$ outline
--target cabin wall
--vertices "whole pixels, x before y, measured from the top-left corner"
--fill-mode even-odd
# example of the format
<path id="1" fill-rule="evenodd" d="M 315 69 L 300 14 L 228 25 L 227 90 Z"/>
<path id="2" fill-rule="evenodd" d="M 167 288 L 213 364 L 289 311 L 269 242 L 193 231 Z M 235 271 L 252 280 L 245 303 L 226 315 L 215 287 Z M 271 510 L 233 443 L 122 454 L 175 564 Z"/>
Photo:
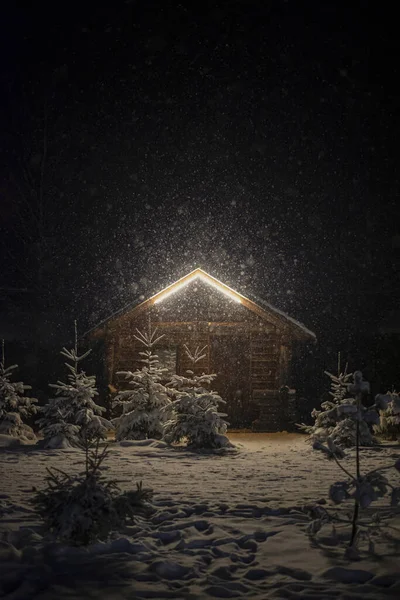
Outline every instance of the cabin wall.
<path id="1" fill-rule="evenodd" d="M 135 337 L 137 330 L 147 330 L 149 325 L 163 336 L 155 350 L 161 361 L 173 368 L 174 360 L 176 373 L 183 374 L 192 367 L 183 347 L 186 343 L 193 352 L 196 346 L 206 347 L 204 359 L 196 365 L 195 372 L 199 374 L 205 372 L 217 374 L 213 387 L 227 403 L 224 408 L 232 427 L 250 427 L 257 418 L 263 405 L 268 407 L 263 416 L 271 415 L 270 429 L 279 428 L 277 415 L 282 410 L 278 392 L 280 387 L 289 383 L 288 379 L 292 340 L 286 331 L 271 320 L 270 322 L 248 310 L 245 306 L 221 299 L 220 292 L 203 294 L 201 289 L 188 290 L 184 298 L 178 303 L 172 298 L 158 305 L 152 305 L 140 313 L 126 313 L 108 324 L 105 331 L 106 362 L 109 382 L 118 387 L 124 386 L 120 379 L 116 376 L 117 372 L 141 368 L 139 352 L 144 348 Z"/>

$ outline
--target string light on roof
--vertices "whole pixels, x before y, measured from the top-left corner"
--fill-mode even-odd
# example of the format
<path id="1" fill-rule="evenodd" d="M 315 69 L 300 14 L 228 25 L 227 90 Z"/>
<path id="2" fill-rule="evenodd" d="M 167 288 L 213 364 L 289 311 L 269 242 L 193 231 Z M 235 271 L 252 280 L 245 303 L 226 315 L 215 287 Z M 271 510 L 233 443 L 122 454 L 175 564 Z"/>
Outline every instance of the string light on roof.
<path id="1" fill-rule="evenodd" d="M 171 295 L 183 288 L 191 282 L 197 279 L 199 279 L 205 282 L 213 287 L 237 303 L 241 303 L 241 299 L 239 295 L 229 288 L 216 280 L 216 279 L 201 273 L 195 273 L 190 277 L 188 277 L 185 281 L 174 284 L 169 288 L 162 292 L 155 298 L 154 303 L 156 304 L 162 301 L 167 298 Z"/>

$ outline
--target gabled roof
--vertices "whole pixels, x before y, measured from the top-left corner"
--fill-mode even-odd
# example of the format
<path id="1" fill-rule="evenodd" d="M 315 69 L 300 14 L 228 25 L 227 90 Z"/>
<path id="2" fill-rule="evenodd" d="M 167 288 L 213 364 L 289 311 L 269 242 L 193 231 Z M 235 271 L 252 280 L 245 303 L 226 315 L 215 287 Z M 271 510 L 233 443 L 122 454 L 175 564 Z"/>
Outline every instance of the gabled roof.
<path id="1" fill-rule="evenodd" d="M 220 281 L 200 268 L 197 268 L 186 275 L 163 289 L 146 300 L 140 300 L 129 304 L 120 310 L 114 313 L 87 332 L 83 335 L 88 335 L 107 323 L 130 310 L 140 312 L 152 305 L 161 302 L 169 296 L 177 292 L 195 279 L 200 279 L 218 290 L 233 301 L 241 304 L 262 318 L 267 319 L 271 319 L 271 317 L 277 322 L 290 327 L 293 333 L 300 339 L 316 339 L 316 335 L 301 323 L 297 321 L 264 300 L 256 299 L 252 300 L 249 296 L 245 296 Z"/>

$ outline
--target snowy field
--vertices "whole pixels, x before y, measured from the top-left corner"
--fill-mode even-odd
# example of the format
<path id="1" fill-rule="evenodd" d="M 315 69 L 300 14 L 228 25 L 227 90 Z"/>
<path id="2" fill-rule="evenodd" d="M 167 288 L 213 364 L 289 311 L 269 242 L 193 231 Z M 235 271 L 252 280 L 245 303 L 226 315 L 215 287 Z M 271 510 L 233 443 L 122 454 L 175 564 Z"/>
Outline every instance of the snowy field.
<path id="1" fill-rule="evenodd" d="M 222 454 L 194 454 L 184 449 L 171 449 L 162 442 L 111 444 L 110 457 L 105 466 L 111 477 L 120 480 L 122 489 L 132 489 L 139 480 L 155 491 L 154 502 L 157 510 L 153 517 L 117 533 L 112 541 L 83 549 L 71 548 L 44 540 L 40 534 L 40 524 L 30 505 L 33 487 L 42 487 L 46 467 L 56 467 L 73 472 L 82 470 L 82 452 L 75 450 L 41 450 L 32 445 L 0 449 L 0 528 L 0 596 L 8 600 L 92 598 L 100 599 L 169 598 L 186 600 L 223 598 L 352 599 L 400 598 L 400 524 L 398 516 L 375 539 L 375 554 L 362 552 L 360 560 L 351 562 L 344 558 L 344 542 L 348 530 L 337 527 L 337 535 L 332 535 L 332 525 L 325 525 L 313 541 L 304 531 L 309 519 L 303 506 L 318 503 L 324 507 L 330 483 L 342 479 L 338 467 L 305 444 L 303 436 L 292 434 L 231 434 L 230 438 L 237 447 Z M 362 449 L 362 459 L 371 468 L 393 463 L 400 454 L 398 447 Z M 344 463 L 352 470 L 351 452 Z M 386 511 L 383 504 L 377 510 Z"/>

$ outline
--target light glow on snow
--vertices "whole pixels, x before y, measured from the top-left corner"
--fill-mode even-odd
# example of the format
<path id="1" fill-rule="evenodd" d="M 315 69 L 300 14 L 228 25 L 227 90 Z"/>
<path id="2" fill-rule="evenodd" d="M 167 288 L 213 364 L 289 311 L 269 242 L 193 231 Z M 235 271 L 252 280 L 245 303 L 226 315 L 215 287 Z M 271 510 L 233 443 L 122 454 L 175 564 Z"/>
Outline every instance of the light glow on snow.
<path id="1" fill-rule="evenodd" d="M 191 276 L 187 277 L 183 282 L 178 282 L 174 284 L 168 288 L 154 299 L 154 304 L 158 303 L 162 301 L 174 293 L 178 291 L 196 279 L 200 279 L 204 281 L 227 296 L 231 299 L 238 303 L 241 303 L 241 299 L 239 295 L 235 292 L 214 278 L 200 272 L 194 272 Z"/>

